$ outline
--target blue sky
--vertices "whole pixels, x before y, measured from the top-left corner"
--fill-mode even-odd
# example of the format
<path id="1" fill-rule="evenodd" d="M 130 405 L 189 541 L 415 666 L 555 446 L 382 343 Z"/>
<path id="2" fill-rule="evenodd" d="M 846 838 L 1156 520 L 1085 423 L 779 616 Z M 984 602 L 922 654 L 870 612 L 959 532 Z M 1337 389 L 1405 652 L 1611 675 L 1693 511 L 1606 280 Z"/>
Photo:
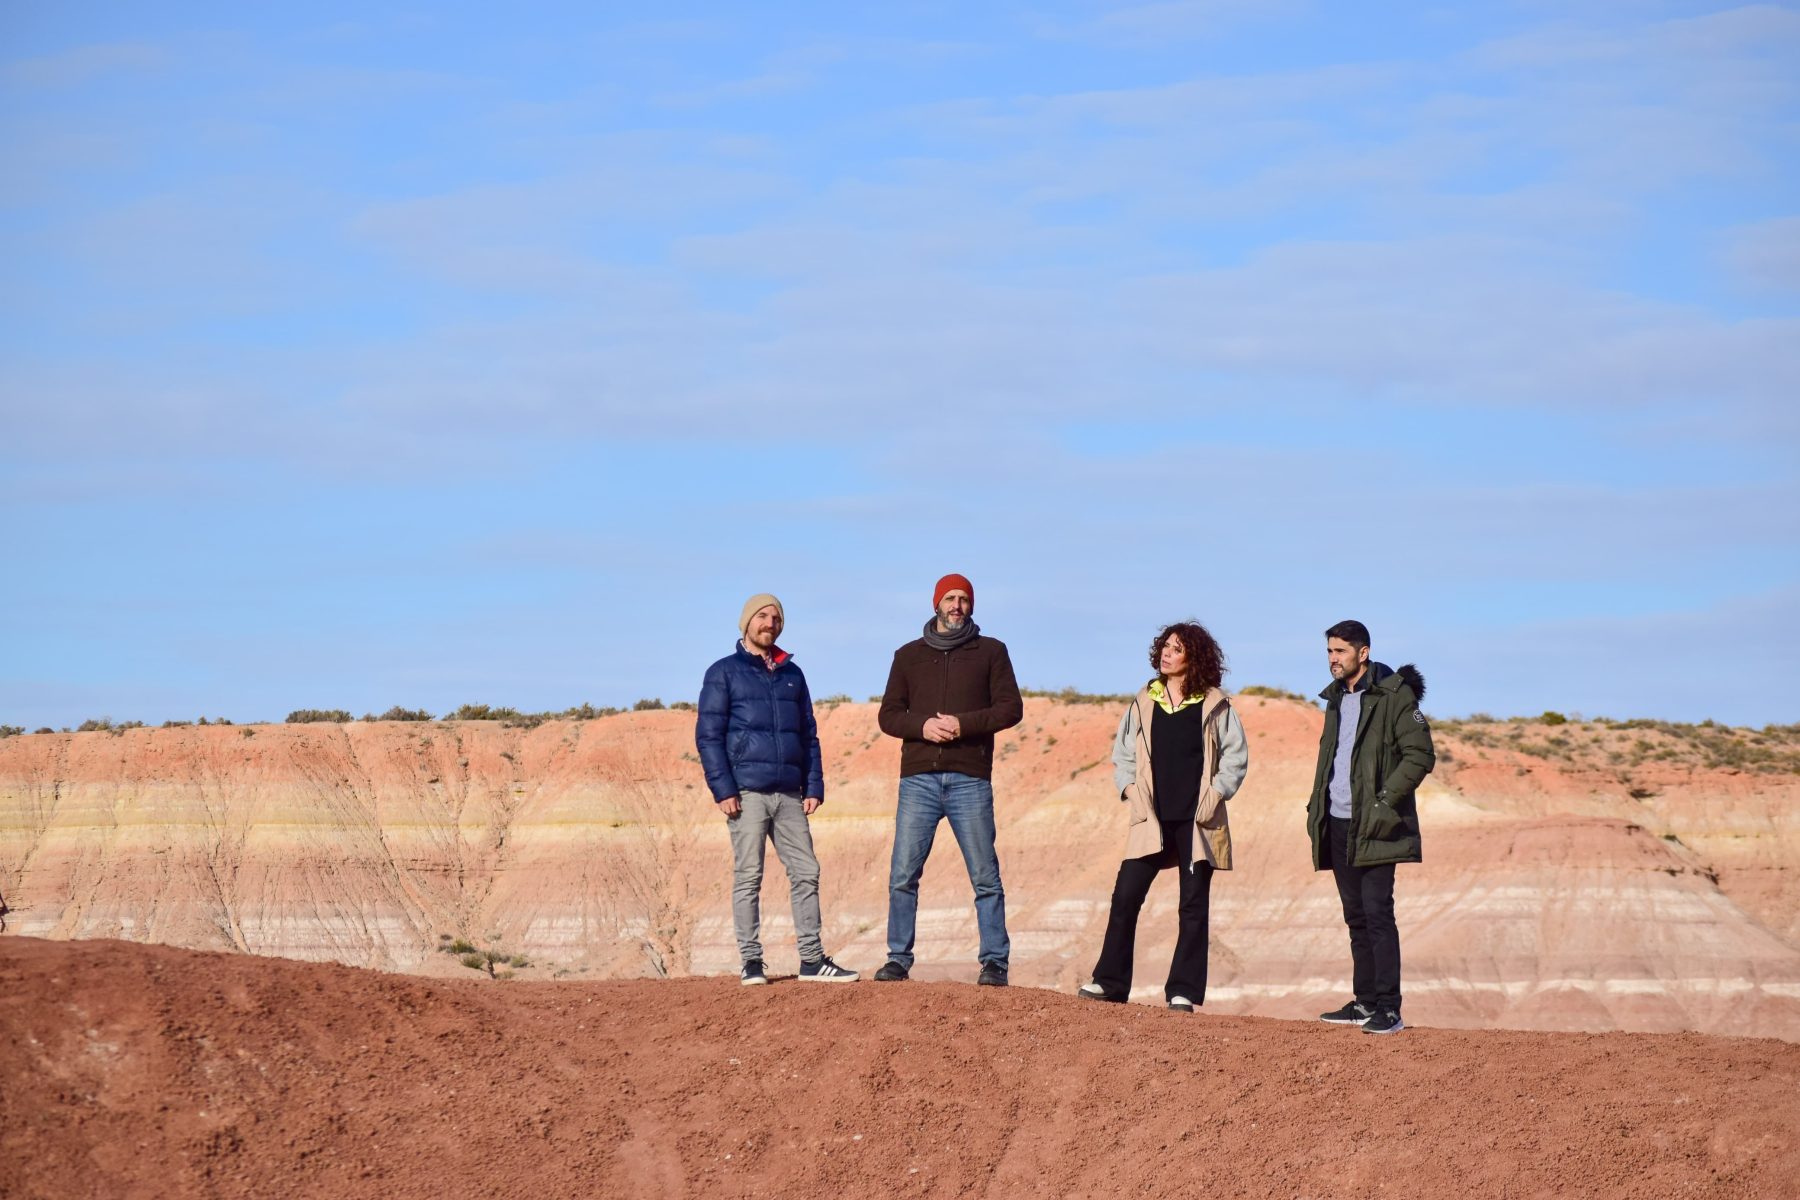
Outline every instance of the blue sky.
<path id="1" fill-rule="evenodd" d="M 0 506 L 0 723 L 65 725 L 90 717 L 279 719 L 295 707 L 615 704 L 693 696 L 706 663 L 730 650 L 743 597 L 773 589 L 789 606 L 788 645 L 820 694 L 879 692 L 893 647 L 918 633 L 939 573 L 970 575 L 983 628 L 1008 642 L 1026 685 L 1128 691 L 1157 626 L 1190 615 L 1208 623 L 1231 654 L 1230 682 L 1314 691 L 1325 682 L 1321 629 L 1349 615 L 1372 626 L 1377 657 L 1422 665 L 1436 714 L 1565 712 L 1793 722 L 1800 564 L 1800 8 L 1649 2 L 1354 6 L 1285 1 L 1071 3 L 718 6 L 472 6 L 8 5 L 0 10 Z"/>

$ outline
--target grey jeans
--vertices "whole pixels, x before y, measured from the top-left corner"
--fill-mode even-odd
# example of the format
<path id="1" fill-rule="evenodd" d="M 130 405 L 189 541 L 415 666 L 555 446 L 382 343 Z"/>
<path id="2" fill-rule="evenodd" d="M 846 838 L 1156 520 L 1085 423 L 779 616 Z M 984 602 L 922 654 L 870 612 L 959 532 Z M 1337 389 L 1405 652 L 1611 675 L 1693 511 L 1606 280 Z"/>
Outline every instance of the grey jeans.
<path id="1" fill-rule="evenodd" d="M 727 819 L 734 858 L 733 909 L 734 931 L 743 961 L 763 959 L 760 937 L 760 898 L 767 842 L 772 840 L 790 883 L 790 899 L 801 961 L 815 961 L 823 957 L 819 892 L 819 867 L 812 843 L 809 824 L 799 796 L 745 791 L 740 793 L 741 814 Z"/>

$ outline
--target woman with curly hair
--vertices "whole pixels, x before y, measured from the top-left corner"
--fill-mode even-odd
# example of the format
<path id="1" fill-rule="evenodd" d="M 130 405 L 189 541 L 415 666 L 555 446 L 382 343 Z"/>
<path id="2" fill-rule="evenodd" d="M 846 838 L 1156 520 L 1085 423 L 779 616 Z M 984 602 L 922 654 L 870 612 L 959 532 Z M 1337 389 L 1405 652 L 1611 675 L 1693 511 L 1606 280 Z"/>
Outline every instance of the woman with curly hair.
<path id="1" fill-rule="evenodd" d="M 1191 621 L 1171 624 L 1156 634 L 1148 658 L 1156 674 L 1127 707 L 1114 743 L 1115 780 L 1127 813 L 1127 842 L 1114 887 L 1105 938 L 1091 981 L 1078 989 L 1084 998 L 1122 1003 L 1130 997 L 1137 920 L 1152 882 L 1163 868 L 1176 867 L 1179 873 L 1178 935 L 1164 991 L 1169 1009 L 1191 1012 L 1204 1000 L 1209 945 L 1208 906 L 1213 873 L 1232 867 L 1226 801 L 1239 789 L 1247 773 L 1248 751 L 1243 729 L 1221 684 L 1226 669 L 1224 653 L 1206 628 Z"/>

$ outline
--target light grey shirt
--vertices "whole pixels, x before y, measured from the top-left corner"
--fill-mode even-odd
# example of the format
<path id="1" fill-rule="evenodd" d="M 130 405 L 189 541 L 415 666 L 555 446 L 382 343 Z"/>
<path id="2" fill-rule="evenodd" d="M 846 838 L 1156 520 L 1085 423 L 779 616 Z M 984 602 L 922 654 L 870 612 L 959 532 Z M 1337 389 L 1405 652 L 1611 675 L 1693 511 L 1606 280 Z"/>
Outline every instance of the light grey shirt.
<path id="1" fill-rule="evenodd" d="M 1362 700 L 1367 688 L 1366 682 L 1362 690 L 1345 691 L 1341 698 L 1337 742 L 1331 777 L 1328 784 L 1329 814 L 1333 818 L 1347 819 L 1351 817 L 1351 765 Z"/>

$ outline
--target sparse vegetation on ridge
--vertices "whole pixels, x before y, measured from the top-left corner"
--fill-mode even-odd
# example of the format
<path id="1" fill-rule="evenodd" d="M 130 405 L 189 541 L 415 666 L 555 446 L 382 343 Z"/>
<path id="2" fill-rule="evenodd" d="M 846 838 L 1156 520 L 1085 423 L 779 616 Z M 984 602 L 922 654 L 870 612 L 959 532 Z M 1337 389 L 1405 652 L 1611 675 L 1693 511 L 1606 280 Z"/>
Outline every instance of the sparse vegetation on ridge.
<path id="1" fill-rule="evenodd" d="M 1508 750 L 1532 758 L 1600 769 L 1626 770 L 1652 763 L 1764 773 L 1800 773 L 1800 725 L 1768 725 L 1759 730 L 1726 726 L 1710 720 L 1696 724 L 1644 719 L 1617 721 L 1602 717 L 1589 721 L 1578 715 L 1547 712 L 1539 717 L 1499 719 L 1480 713 L 1461 719 L 1432 719 L 1434 730 L 1474 748 Z"/>
<path id="2" fill-rule="evenodd" d="M 1055 690 L 1024 688 L 1019 689 L 1022 698 L 1038 698 L 1049 699 L 1071 704 L 1118 704 L 1129 703 L 1133 698 L 1133 694 L 1103 694 L 1083 693 L 1071 686 Z"/>
<path id="3" fill-rule="evenodd" d="M 292 724 L 315 723 L 347 723 L 354 720 L 348 711 L 340 709 L 323 710 L 317 709 L 302 709 L 290 712 L 286 718 L 285 723 Z"/>
<path id="4" fill-rule="evenodd" d="M 91 718 L 83 722 L 77 727 L 76 732 L 106 732 L 118 735 L 130 729 L 145 728 L 145 722 L 134 720 L 114 722 L 108 715 L 96 718 Z"/>
<path id="5" fill-rule="evenodd" d="M 622 710 L 610 707 L 597 708 L 586 702 L 565 710 L 526 713 L 508 706 L 495 707 L 483 704 L 465 704 L 443 716 L 442 721 L 485 720 L 500 721 L 505 727 L 534 728 L 550 720 L 589 720 L 618 715 Z"/>
<path id="6" fill-rule="evenodd" d="M 0 725 L 0 738 L 4 738 L 18 736 L 25 732 L 22 726 L 8 725 Z"/>
<path id="7" fill-rule="evenodd" d="M 1315 703 L 1313 699 L 1295 692 L 1266 685 L 1252 684 L 1237 689 L 1237 695 L 1242 696 L 1279 699 L 1293 701 L 1311 705 Z"/>
<path id="8" fill-rule="evenodd" d="M 423 709 L 407 709 L 398 705 L 394 705 L 380 715 L 366 714 L 360 720 L 367 722 L 378 721 L 429 722 L 435 719 L 433 714 Z"/>

